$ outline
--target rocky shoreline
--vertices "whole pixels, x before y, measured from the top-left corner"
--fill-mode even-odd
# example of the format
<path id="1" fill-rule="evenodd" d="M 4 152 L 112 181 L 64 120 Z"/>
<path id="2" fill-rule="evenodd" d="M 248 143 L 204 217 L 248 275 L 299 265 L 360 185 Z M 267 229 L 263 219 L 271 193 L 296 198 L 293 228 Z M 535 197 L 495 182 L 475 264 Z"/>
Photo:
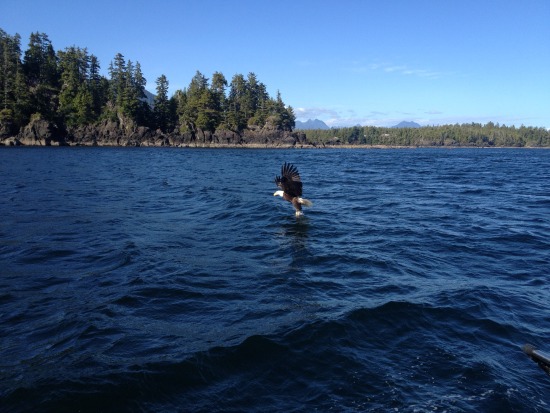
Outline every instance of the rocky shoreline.
<path id="1" fill-rule="evenodd" d="M 237 148 L 242 147 L 273 148 L 313 147 L 317 146 L 308 141 L 305 133 L 298 131 L 293 132 L 267 129 L 249 129 L 240 133 L 224 130 L 213 133 L 200 131 L 181 134 L 175 132 L 167 133 L 141 126 L 125 125 L 118 121 L 106 120 L 98 124 L 85 126 L 63 130 L 57 127 L 54 123 L 39 119 L 32 121 L 15 135 L 11 135 L 6 133 L 0 134 L 0 145 L 7 146 L 96 146 L 149 147 L 188 147 Z"/>
<path id="2" fill-rule="evenodd" d="M 445 145 L 440 146 L 422 145 L 401 146 L 397 145 L 380 145 L 350 144 L 341 142 L 337 137 L 323 143 L 309 141 L 304 131 L 283 131 L 264 128 L 248 129 L 240 133 L 226 130 L 217 131 L 213 133 L 200 131 L 186 133 L 182 134 L 177 132 L 167 133 L 141 126 L 106 120 L 98 124 L 65 129 L 58 128 L 54 123 L 39 119 L 35 119 L 16 134 L 10 133 L 5 126 L 0 124 L 0 146 L 84 146 L 127 147 L 166 147 L 189 148 L 268 148 L 277 149 L 302 148 L 377 149 L 408 148 L 412 149 L 422 147 L 445 148 L 449 149 L 469 147 L 482 148 L 503 148 L 512 146 L 481 146 Z M 524 148 L 550 148 L 542 146 L 524 146 Z"/>

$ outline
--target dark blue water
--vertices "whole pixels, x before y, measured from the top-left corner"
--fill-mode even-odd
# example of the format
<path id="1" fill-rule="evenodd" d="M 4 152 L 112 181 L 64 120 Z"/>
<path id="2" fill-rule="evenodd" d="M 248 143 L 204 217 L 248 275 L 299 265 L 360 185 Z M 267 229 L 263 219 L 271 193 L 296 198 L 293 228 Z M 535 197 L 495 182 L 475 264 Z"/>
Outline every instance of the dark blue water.
<path id="1" fill-rule="evenodd" d="M 101 412 L 290 411 L 459 412 L 550 412 L 550 377 L 520 350 L 525 342 L 550 351 L 550 150 L 477 149 L 435 150 L 212 150 L 96 148 L 7 148 L 0 150 L 0 404 L 1 411 Z M 297 164 L 304 183 L 304 196 L 315 203 L 297 220 L 290 204 L 272 195 L 276 188 L 272 180 L 285 160 Z"/>

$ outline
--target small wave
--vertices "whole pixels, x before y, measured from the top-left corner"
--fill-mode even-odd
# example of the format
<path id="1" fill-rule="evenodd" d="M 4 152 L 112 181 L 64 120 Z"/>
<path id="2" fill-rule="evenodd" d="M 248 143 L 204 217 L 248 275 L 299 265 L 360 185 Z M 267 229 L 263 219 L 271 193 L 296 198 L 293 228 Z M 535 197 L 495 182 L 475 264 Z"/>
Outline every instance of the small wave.
<path id="1" fill-rule="evenodd" d="M 444 411 L 547 411 L 548 386 L 540 380 L 540 371 L 519 349 L 526 341 L 543 347 L 550 333 L 547 280 L 548 256 L 548 153 L 529 151 L 293 151 L 166 151 L 66 148 L 49 153 L 47 163 L 39 150 L 5 154 L 7 182 L 12 182 L 1 228 L 0 326 L 3 332 L 0 367 L 0 405 L 7 411 Z M 274 197 L 272 162 L 298 162 L 307 195 L 315 204 L 298 220 L 290 204 Z M 66 163 L 67 154 L 80 167 L 77 176 Z"/>
<path id="2" fill-rule="evenodd" d="M 28 248 L 22 251 L 19 255 L 18 262 L 22 264 L 44 264 L 49 261 L 53 261 L 64 258 L 72 256 L 79 253 L 77 251 L 69 249 L 51 249 L 46 246 L 42 245 L 36 245 Z"/>
<path id="3" fill-rule="evenodd" d="M 38 403 L 46 410 L 64 411 L 141 410 L 167 411 L 183 405 L 190 411 L 223 411 L 228 409 L 249 410 L 266 409 L 279 411 L 296 409 L 296 400 L 321 410 L 339 409 L 348 410 L 355 406 L 389 408 L 409 411 L 413 399 L 415 408 L 482 409 L 495 403 L 504 407 L 502 400 L 512 400 L 506 394 L 511 388 L 499 385 L 500 372 L 510 355 L 510 350 L 500 346 L 493 349 L 484 348 L 486 343 L 467 342 L 449 333 L 465 318 L 460 311 L 417 303 L 392 301 L 373 308 L 358 308 L 337 319 L 312 321 L 269 335 L 251 335 L 239 344 L 228 347 L 216 347 L 193 354 L 179 362 L 164 362 L 128 365 L 124 371 L 107 371 L 102 375 L 82 375 L 67 379 L 60 378 L 32 387 L 13 391 L 3 399 L 12 407 L 31 408 Z M 470 334 L 476 334 L 476 329 L 488 329 L 483 320 L 470 326 Z M 438 325 L 440 332 L 433 332 L 433 324 Z M 502 333 L 492 330 L 489 335 Z"/>

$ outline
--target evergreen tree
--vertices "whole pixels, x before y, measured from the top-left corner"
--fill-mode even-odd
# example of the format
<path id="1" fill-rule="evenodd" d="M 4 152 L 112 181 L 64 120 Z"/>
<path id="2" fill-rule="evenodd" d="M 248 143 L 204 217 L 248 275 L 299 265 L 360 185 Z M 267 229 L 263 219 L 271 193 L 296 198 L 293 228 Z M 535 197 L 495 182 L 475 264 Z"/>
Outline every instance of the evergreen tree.
<path id="1" fill-rule="evenodd" d="M 284 130 L 291 131 L 295 128 L 295 125 L 296 117 L 292 106 L 288 105 L 286 108 L 285 122 L 283 126 Z"/>
<path id="2" fill-rule="evenodd" d="M 59 96 L 59 107 L 60 113 L 66 120 L 68 125 L 78 125 L 90 123 L 93 119 L 93 101 L 89 87 L 89 67 L 90 59 L 86 49 L 82 49 L 75 47 L 70 47 L 63 51 L 58 52 L 59 66 L 61 74 L 61 90 Z"/>
<path id="3" fill-rule="evenodd" d="M 205 99 L 203 97 L 204 92 L 208 90 L 208 80 L 201 72 L 197 71 L 190 83 L 188 88 L 185 93 L 186 97 L 185 101 L 185 105 L 180 119 L 185 130 L 195 133 L 197 127 L 197 121 L 201 107 L 204 103 Z M 206 124 L 204 112 L 201 116 L 201 124 Z"/>
<path id="4" fill-rule="evenodd" d="M 249 76 L 248 85 L 253 103 L 252 108 L 253 112 L 253 116 L 248 120 L 248 124 L 263 127 L 265 124 L 269 115 L 269 111 L 271 106 L 269 96 L 267 92 L 266 87 L 263 83 L 257 81 L 254 74 L 252 73 Z M 252 74 L 255 78 L 250 78 Z"/>
<path id="5" fill-rule="evenodd" d="M 74 108 L 75 112 L 73 116 L 74 118 L 74 123 L 77 125 L 85 125 L 91 123 L 94 118 L 93 107 L 93 98 L 87 84 L 83 83 L 79 88 L 74 100 Z"/>
<path id="6" fill-rule="evenodd" d="M 135 110 L 133 117 L 139 125 L 150 125 L 153 121 L 153 115 L 150 107 L 147 101 L 145 90 L 146 80 L 141 70 L 141 66 L 139 62 L 136 62 L 135 68 L 133 74 L 133 89 L 132 98 L 135 105 Z"/>
<path id="7" fill-rule="evenodd" d="M 1 104 L 3 109 L 13 109 L 15 99 L 14 94 L 14 88 L 16 71 L 19 64 L 20 54 L 20 47 L 16 37 L 12 37 L 0 29 L 0 92 Z"/>
<path id="8" fill-rule="evenodd" d="M 126 65 L 126 71 L 122 88 L 122 91 L 119 102 L 119 106 L 120 112 L 128 118 L 133 119 L 137 113 L 139 103 L 138 96 L 136 88 L 136 84 L 134 76 L 135 72 L 134 63 L 129 59 Z"/>
<path id="9" fill-rule="evenodd" d="M 20 127 L 23 123 L 22 114 L 28 115 L 28 95 L 20 59 L 21 54 L 20 39 L 20 35 L 10 36 L 0 28 L 0 122 L 10 129 Z M 27 103 L 22 105 L 22 101 Z"/>
<path id="10" fill-rule="evenodd" d="M 211 89 L 207 88 L 202 91 L 198 103 L 198 109 L 196 123 L 196 128 L 203 131 L 214 132 L 219 124 L 222 113 L 217 110 L 217 99 Z"/>
<path id="11" fill-rule="evenodd" d="M 89 88 L 92 99 L 92 117 L 96 120 L 100 117 L 103 106 L 107 103 L 108 85 L 108 80 L 99 74 L 100 66 L 98 58 L 92 54 L 89 60 L 89 74 L 88 76 Z"/>
<path id="12" fill-rule="evenodd" d="M 290 131 L 294 128 L 295 124 L 295 116 L 292 107 L 286 108 L 279 91 L 277 93 L 277 98 L 271 102 L 270 116 L 268 118 L 267 123 L 269 127 L 279 130 Z"/>
<path id="13" fill-rule="evenodd" d="M 124 124 L 129 121 L 141 124 L 145 124 L 149 123 L 150 113 L 150 109 L 145 100 L 145 90 L 146 80 L 143 76 L 139 62 L 134 66 L 133 62 L 129 60 L 126 62 L 122 54 L 118 53 L 110 64 L 109 69 L 110 76 L 109 99 L 108 105 L 111 109 L 111 117 L 118 117 Z"/>
<path id="14" fill-rule="evenodd" d="M 248 103 L 246 101 L 247 98 L 246 93 L 246 81 L 242 74 L 236 74 L 232 79 L 229 93 L 226 120 L 229 129 L 239 132 L 246 128 L 248 119 L 247 114 Z"/>
<path id="15" fill-rule="evenodd" d="M 214 103 L 213 101 L 215 113 L 217 111 L 216 120 L 216 128 L 222 124 L 226 124 L 226 111 L 227 103 L 226 94 L 225 90 L 227 86 L 227 81 L 223 74 L 219 72 L 215 72 L 212 77 L 211 92 L 213 95 Z"/>
<path id="16" fill-rule="evenodd" d="M 248 106 L 245 112 L 245 115 L 248 119 L 248 124 L 263 126 L 264 123 L 267 116 L 266 109 L 266 103 L 269 98 L 264 84 L 258 81 L 257 76 L 252 72 L 250 72 L 247 77 L 246 88 L 246 103 Z"/>
<path id="17" fill-rule="evenodd" d="M 51 42 L 46 33 L 31 33 L 28 50 L 25 52 L 23 64 L 26 76 L 30 86 L 35 87 L 41 85 L 53 87 L 57 86 L 59 82 L 59 78 L 57 68 L 57 59 Z"/>
<path id="18" fill-rule="evenodd" d="M 166 131 L 168 126 L 171 122 L 170 115 L 170 103 L 168 97 L 168 88 L 169 84 L 167 79 L 165 75 L 161 75 L 156 82 L 156 95 L 154 101 L 154 110 L 153 110 L 155 122 L 155 126 L 163 131 Z"/>
<path id="19" fill-rule="evenodd" d="M 43 33 L 32 33 L 30 37 L 29 47 L 25 53 L 23 61 L 23 68 L 27 82 L 29 87 L 31 104 L 35 111 L 48 120 L 54 120 L 57 113 L 59 86 L 59 77 L 57 65 L 57 58 L 52 45 L 47 35 Z"/>
<path id="20" fill-rule="evenodd" d="M 22 70 L 17 70 L 15 82 L 15 104 L 13 116 L 15 126 L 18 127 L 24 126 L 29 121 L 30 115 L 33 111 L 29 90 L 27 86 L 26 79 L 24 74 Z"/>
<path id="21" fill-rule="evenodd" d="M 187 90 L 177 90 L 171 100 L 175 108 L 175 115 L 177 118 L 180 132 L 183 133 L 187 131 L 187 125 L 185 119 L 185 112 L 187 109 Z"/>
<path id="22" fill-rule="evenodd" d="M 133 82 L 135 97 L 140 100 L 145 99 L 146 97 L 145 92 L 146 80 L 143 75 L 139 61 L 137 61 L 135 67 L 133 74 Z"/>
<path id="23" fill-rule="evenodd" d="M 108 97 L 110 110 L 115 117 L 122 106 L 124 98 L 125 79 L 127 71 L 126 68 L 126 62 L 123 55 L 118 52 L 113 61 L 110 62 L 109 67 L 109 73 L 110 77 L 109 86 L 109 92 Z"/>

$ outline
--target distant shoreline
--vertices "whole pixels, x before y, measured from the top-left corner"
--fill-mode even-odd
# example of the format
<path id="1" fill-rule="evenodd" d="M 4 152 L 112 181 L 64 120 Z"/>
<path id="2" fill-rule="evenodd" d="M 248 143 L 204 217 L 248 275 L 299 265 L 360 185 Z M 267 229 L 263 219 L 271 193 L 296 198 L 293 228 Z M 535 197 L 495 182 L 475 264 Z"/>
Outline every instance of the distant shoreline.
<path id="1" fill-rule="evenodd" d="M 341 133 L 342 137 L 336 136 L 328 141 L 317 136 L 310 138 L 304 132 L 263 129 L 250 129 L 240 133 L 224 130 L 213 133 L 202 131 L 182 134 L 177 132 L 167 133 L 145 127 L 126 128 L 119 122 L 107 120 L 96 125 L 64 130 L 57 127 L 54 123 L 39 119 L 35 119 L 16 135 L 0 137 L 0 146 L 19 146 L 38 147 L 43 146 L 126 147 L 155 147 L 233 149 L 352 149 L 403 149 L 436 148 L 440 149 L 473 148 L 485 149 L 498 148 L 550 148 L 550 145 L 544 146 L 545 140 L 534 141 L 530 140 L 518 142 L 490 141 L 479 140 L 462 142 L 454 140 L 428 139 L 416 142 L 410 139 L 406 142 L 399 142 L 397 135 L 394 142 L 378 142 L 366 143 L 355 140 L 351 142 L 349 137 L 345 138 L 346 130 Z M 399 128 L 398 133 L 404 132 Z M 391 135 L 385 134 L 386 138 Z"/>
<path id="2" fill-rule="evenodd" d="M 183 132 L 176 130 L 168 133 L 133 124 L 127 125 L 120 121 L 105 120 L 97 124 L 65 129 L 59 127 L 54 123 L 36 117 L 16 134 L 0 133 L 0 145 L 7 146 L 96 146 L 139 147 L 143 146 L 199 148 L 268 148 L 279 149 L 300 148 L 369 149 L 460 148 L 550 148 L 550 132 L 539 129 L 522 128 L 517 129 L 476 125 L 450 126 L 414 129 L 352 128 L 333 130 L 327 135 L 318 131 L 298 131 L 251 127 L 240 132 L 223 129 L 214 132 L 199 130 Z"/>
<path id="3" fill-rule="evenodd" d="M 0 143 L 0 148 L 26 148 L 55 147 L 88 148 L 162 148 L 185 149 L 248 149 L 252 150 L 257 149 L 290 150 L 321 150 L 325 149 L 330 150 L 347 149 L 377 150 L 408 149 L 408 150 L 423 149 L 436 149 L 449 150 L 474 149 L 550 149 L 550 147 L 542 146 L 458 146 L 424 146 L 420 145 L 410 146 L 388 145 L 341 144 L 335 145 L 323 144 L 281 145 L 251 143 L 235 144 L 220 144 L 216 143 L 200 144 L 164 145 L 114 145 L 109 143 L 105 144 L 65 144 L 61 145 L 57 144 L 6 144 L 5 141 Z"/>

